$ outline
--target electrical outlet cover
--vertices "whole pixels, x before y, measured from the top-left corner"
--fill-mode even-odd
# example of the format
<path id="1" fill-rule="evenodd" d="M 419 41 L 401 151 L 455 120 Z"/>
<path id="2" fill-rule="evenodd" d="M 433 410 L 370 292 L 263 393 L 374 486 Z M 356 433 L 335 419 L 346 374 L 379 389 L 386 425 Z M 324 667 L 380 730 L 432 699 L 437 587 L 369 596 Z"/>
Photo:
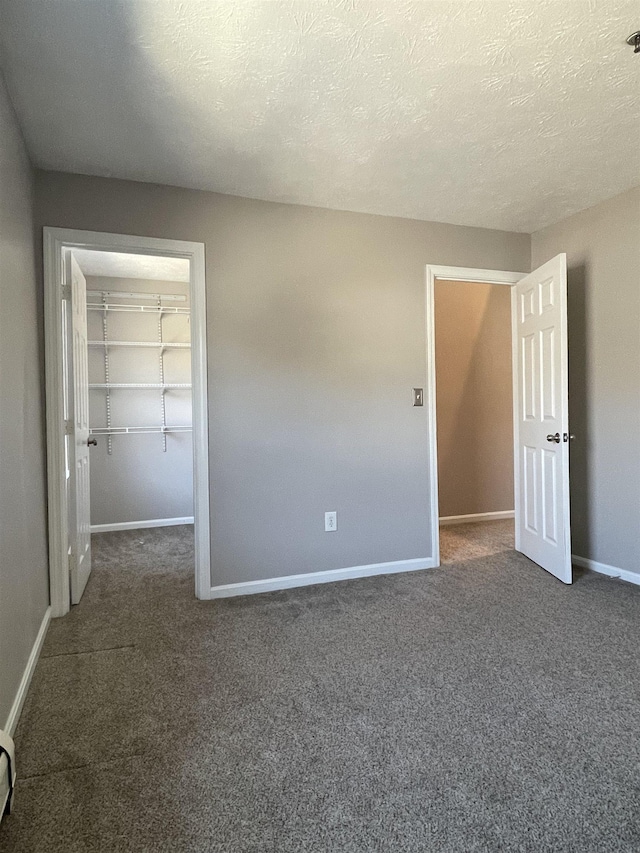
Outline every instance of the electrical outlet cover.
<path id="1" fill-rule="evenodd" d="M 337 530 L 337 511 L 329 511 L 325 513 L 325 532 L 333 532 Z"/>

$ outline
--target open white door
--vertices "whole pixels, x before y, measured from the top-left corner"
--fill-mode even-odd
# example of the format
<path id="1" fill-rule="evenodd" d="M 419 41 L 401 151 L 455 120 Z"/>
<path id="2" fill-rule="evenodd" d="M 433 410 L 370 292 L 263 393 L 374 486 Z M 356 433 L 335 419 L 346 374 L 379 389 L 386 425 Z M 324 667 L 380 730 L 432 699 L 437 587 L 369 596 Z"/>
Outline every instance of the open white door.
<path id="1" fill-rule="evenodd" d="M 516 548 L 566 584 L 572 583 L 569 501 L 569 454 L 566 277 L 566 254 L 560 254 L 515 284 L 515 304 L 513 314 L 513 334 L 517 357 L 517 371 L 514 416 L 516 437 Z"/>
<path id="2" fill-rule="evenodd" d="M 69 298 L 67 316 L 67 370 L 65 380 L 67 385 L 68 437 L 68 459 L 70 579 L 71 602 L 76 605 L 80 600 L 88 580 L 91 568 L 90 498 L 89 421 L 88 355 L 86 299 L 86 280 L 72 252 L 68 249 L 65 253 L 65 282 L 68 287 Z"/>

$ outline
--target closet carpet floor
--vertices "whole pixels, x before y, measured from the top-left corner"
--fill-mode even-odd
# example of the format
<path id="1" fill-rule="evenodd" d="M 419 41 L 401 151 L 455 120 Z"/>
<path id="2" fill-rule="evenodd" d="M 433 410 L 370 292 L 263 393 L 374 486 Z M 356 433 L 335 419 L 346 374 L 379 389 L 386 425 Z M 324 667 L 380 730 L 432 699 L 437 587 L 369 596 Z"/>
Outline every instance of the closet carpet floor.
<path id="1" fill-rule="evenodd" d="M 82 601 L 66 618 L 52 622 L 17 732 L 18 784 L 14 811 L 0 826 L 2 853 L 129 853 L 432 853 L 491 851 L 615 852 L 640 850 L 640 587 L 585 572 L 568 588 L 511 549 L 512 524 L 444 530 L 443 545 L 485 537 L 484 554 L 452 559 L 440 569 L 355 580 L 221 601 L 199 602 L 194 598 L 192 530 L 188 526 L 94 536 L 94 571 Z"/>

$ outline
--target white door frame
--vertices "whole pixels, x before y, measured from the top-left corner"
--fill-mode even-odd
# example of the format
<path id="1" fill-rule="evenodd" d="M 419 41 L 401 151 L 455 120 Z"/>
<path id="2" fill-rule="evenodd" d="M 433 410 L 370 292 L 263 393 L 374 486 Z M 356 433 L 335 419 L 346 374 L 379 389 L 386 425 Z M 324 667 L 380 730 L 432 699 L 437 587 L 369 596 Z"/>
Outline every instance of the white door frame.
<path id="1" fill-rule="evenodd" d="M 517 361 L 515 347 L 515 334 L 516 302 L 514 285 L 528 274 L 524 272 L 514 272 L 446 266 L 426 265 L 426 287 L 425 310 L 426 315 L 427 409 L 431 517 L 430 522 L 433 560 L 435 568 L 440 565 L 439 505 L 438 492 L 437 435 L 435 335 L 435 324 L 434 301 L 436 280 L 463 281 L 467 282 L 506 285 L 511 287 L 512 352 L 512 362 L 514 445 L 514 495 L 516 542 L 516 549 L 519 548 L 518 536 L 519 500 L 517 454 L 519 429 L 515 412 L 515 402 L 517 395 Z"/>
<path id="2" fill-rule="evenodd" d="M 210 572 L 209 455 L 208 434 L 205 251 L 202 243 L 59 228 L 44 227 L 43 231 L 46 407 L 50 596 L 53 616 L 63 616 L 70 610 L 68 541 L 68 513 L 65 474 L 64 439 L 65 433 L 63 395 L 64 348 L 62 303 L 63 299 L 63 248 L 77 248 L 183 258 L 190 261 L 191 351 L 194 477 L 195 566 L 195 593 L 198 598 L 208 599 L 211 585 Z"/>

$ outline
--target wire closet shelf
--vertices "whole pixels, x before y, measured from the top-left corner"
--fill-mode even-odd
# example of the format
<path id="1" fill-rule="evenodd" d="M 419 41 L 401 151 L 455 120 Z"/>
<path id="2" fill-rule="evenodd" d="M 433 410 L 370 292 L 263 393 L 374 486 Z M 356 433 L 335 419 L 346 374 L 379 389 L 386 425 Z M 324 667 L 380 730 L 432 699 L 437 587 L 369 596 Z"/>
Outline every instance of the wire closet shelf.
<path id="1" fill-rule="evenodd" d="M 167 434 L 192 432 L 192 425 L 167 425 L 165 395 L 167 391 L 192 389 L 191 383 L 166 381 L 164 355 L 167 350 L 190 350 L 190 342 L 164 340 L 163 317 L 170 315 L 190 316 L 190 307 L 174 303 L 186 303 L 187 297 L 183 294 L 137 293 L 113 291 L 88 291 L 87 311 L 97 311 L 102 313 L 102 340 L 89 340 L 87 346 L 103 350 L 104 382 L 89 383 L 89 390 L 105 391 L 105 404 L 106 426 L 89 428 L 92 436 L 107 436 L 107 454 L 113 454 L 113 436 L 157 434 L 162 435 L 163 451 L 167 452 Z M 112 423 L 112 405 L 111 394 L 112 390 L 160 390 L 160 424 L 117 426 Z M 111 348 L 154 349 L 158 350 L 158 382 L 112 382 L 110 378 L 110 352 Z M 129 312 L 151 314 L 157 316 L 156 340 L 109 340 L 108 316 L 110 312 Z"/>

